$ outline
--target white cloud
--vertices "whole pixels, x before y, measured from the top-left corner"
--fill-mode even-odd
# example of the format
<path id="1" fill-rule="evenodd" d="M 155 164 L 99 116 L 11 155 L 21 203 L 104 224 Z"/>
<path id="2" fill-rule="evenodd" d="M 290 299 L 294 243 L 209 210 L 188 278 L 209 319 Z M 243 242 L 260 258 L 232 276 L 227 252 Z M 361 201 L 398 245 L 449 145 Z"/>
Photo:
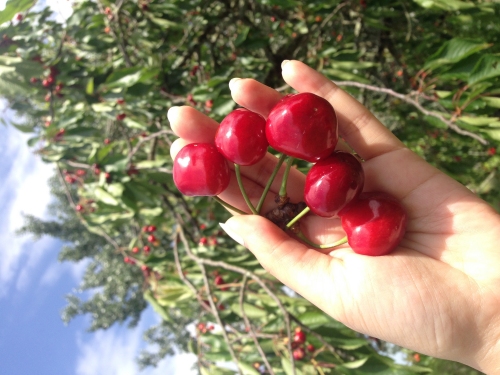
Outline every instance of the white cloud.
<path id="1" fill-rule="evenodd" d="M 89 340 L 84 342 L 82 335 L 77 336 L 77 341 L 80 353 L 77 362 L 76 371 L 76 375 L 135 375 L 139 374 L 144 375 L 185 375 L 196 374 L 192 367 L 196 360 L 196 356 L 191 353 L 179 353 L 172 357 L 168 357 L 161 361 L 156 368 L 147 368 L 141 373 L 136 362 L 136 356 L 144 346 L 142 338 L 143 331 L 149 326 L 156 323 L 157 319 L 157 315 L 149 308 L 144 314 L 140 324 L 135 329 L 128 329 L 124 327 L 113 327 L 105 331 L 99 331 L 91 335 Z"/>
<path id="2" fill-rule="evenodd" d="M 27 136 L 8 126 L 2 130 L 2 136 L 0 140 L 0 158 L 3 162 L 0 166 L 0 177 L 2 181 L 0 185 L 0 208 L 1 212 L 0 223 L 0 255 L 2 260 L 0 264 L 0 297 L 4 296 L 7 292 L 10 284 L 16 276 L 19 271 L 25 271 L 19 274 L 18 286 L 26 285 L 30 277 L 28 270 L 35 267 L 54 243 L 54 240 L 48 239 L 34 243 L 30 237 L 15 235 L 15 231 L 23 225 L 23 213 L 30 214 L 40 217 L 44 217 L 47 206 L 51 199 L 50 192 L 47 181 L 53 172 L 52 167 L 41 162 L 37 156 L 33 155 L 26 144 Z"/>

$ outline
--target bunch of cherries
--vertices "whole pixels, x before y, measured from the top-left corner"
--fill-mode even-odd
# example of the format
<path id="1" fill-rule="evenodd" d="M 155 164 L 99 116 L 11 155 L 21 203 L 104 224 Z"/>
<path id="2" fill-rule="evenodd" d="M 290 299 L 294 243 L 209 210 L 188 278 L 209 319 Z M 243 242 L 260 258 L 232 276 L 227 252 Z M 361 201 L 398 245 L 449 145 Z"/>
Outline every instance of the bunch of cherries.
<path id="1" fill-rule="evenodd" d="M 274 107 L 266 120 L 258 114 L 242 108 L 234 110 L 221 123 L 216 134 L 215 143 L 192 143 L 182 148 L 174 160 L 173 173 L 174 182 L 182 194 L 189 196 L 213 196 L 226 206 L 230 206 L 216 197 L 228 187 L 231 173 L 229 163 L 234 163 L 234 170 L 243 196 L 252 214 L 259 214 L 266 195 L 277 172 L 287 157 L 287 163 L 279 196 L 276 200 L 279 209 L 287 212 L 286 181 L 294 158 L 302 159 L 313 164 L 306 176 L 304 195 L 306 207 L 301 211 L 293 213 L 294 217 L 288 219 L 284 229 L 289 230 L 306 243 L 317 248 L 330 248 L 347 242 L 356 253 L 374 256 L 387 254 L 396 248 L 405 233 L 407 218 L 405 210 L 396 198 L 381 192 L 362 192 L 364 184 L 364 174 L 361 162 L 351 153 L 335 150 L 338 140 L 338 128 L 335 110 L 328 101 L 312 93 L 287 94 Z M 265 157 L 269 145 L 282 155 L 256 207 L 249 200 L 241 181 L 240 166 L 254 165 Z M 301 233 L 299 220 L 310 211 L 324 218 L 339 217 L 347 236 L 333 245 L 315 245 Z"/>

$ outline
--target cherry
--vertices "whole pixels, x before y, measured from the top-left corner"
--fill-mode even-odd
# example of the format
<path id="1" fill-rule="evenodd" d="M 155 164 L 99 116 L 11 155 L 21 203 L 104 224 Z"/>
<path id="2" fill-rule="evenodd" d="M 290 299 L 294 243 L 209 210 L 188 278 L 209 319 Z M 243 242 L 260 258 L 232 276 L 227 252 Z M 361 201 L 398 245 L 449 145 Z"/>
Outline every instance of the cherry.
<path id="1" fill-rule="evenodd" d="M 364 183 L 364 173 L 361 164 L 356 157 L 347 152 L 337 151 L 327 158 L 316 163 L 309 171 L 306 177 L 304 196 L 305 201 L 313 213 L 319 216 L 326 217 L 331 217 L 336 215 L 343 207 L 360 194 Z"/>
<path id="2" fill-rule="evenodd" d="M 341 218 L 341 224 L 347 235 L 348 242 L 354 252 L 365 255 L 376 256 L 387 254 L 394 250 L 401 240 L 405 233 L 407 220 L 406 212 L 398 200 L 388 194 L 379 192 L 372 192 L 368 193 L 363 193 L 355 200 L 338 213 Z"/>
<path id="3" fill-rule="evenodd" d="M 121 121 L 125 119 L 126 118 L 126 114 L 125 113 L 121 113 L 117 115 L 116 118 L 117 121 Z"/>
<path id="4" fill-rule="evenodd" d="M 111 143 L 111 142 L 109 138 L 105 138 L 107 139 L 104 139 L 104 144 L 107 145 Z"/>
<path id="5" fill-rule="evenodd" d="M 147 245 L 146 244 L 143 248 L 144 253 L 149 254 L 150 250 L 151 250 L 150 246 Z"/>
<path id="6" fill-rule="evenodd" d="M 132 250 L 133 253 L 138 253 L 139 252 L 139 248 L 137 247 L 133 247 Z"/>
<path id="7" fill-rule="evenodd" d="M 316 162 L 329 156 L 334 150 L 338 140 L 338 132 L 336 112 L 328 101 L 312 93 L 299 93 L 282 99 L 271 111 L 266 122 L 266 136 L 270 145 L 279 152 L 311 162 Z"/>
<path id="8" fill-rule="evenodd" d="M 173 175 L 174 183 L 182 194 L 189 196 L 214 196 L 220 194 L 228 187 L 230 179 L 230 172 L 228 164 L 225 158 L 219 153 L 214 145 L 203 143 L 196 143 L 187 145 L 181 149 L 174 160 L 173 171 Z"/>
<path id="9" fill-rule="evenodd" d="M 293 351 L 293 356 L 295 360 L 302 360 L 305 356 L 305 352 L 303 348 L 301 346 Z"/>
<path id="10" fill-rule="evenodd" d="M 302 330 L 296 329 L 295 333 L 293 337 L 293 342 L 301 344 L 305 342 L 306 340 L 306 335 Z"/>
<path id="11" fill-rule="evenodd" d="M 123 99 L 117 99 L 116 104 L 121 105 L 125 104 L 125 100 Z"/>
<path id="12" fill-rule="evenodd" d="M 34 77 L 32 77 L 31 76 L 30 81 L 32 84 L 36 84 L 38 82 L 38 78 Z"/>
<path id="13" fill-rule="evenodd" d="M 311 353 L 315 351 L 315 349 L 314 345 L 310 344 L 308 344 L 306 350 L 307 348 L 307 351 L 311 352 Z"/>
<path id="14" fill-rule="evenodd" d="M 266 155 L 268 144 L 265 133 L 266 122 L 264 118 L 258 114 L 243 108 L 240 108 L 233 111 L 227 116 L 221 122 L 215 137 L 215 144 L 220 153 L 226 157 L 231 162 L 241 165 L 253 165 L 262 159 Z"/>
<path id="15" fill-rule="evenodd" d="M 199 241 L 199 244 L 202 245 L 206 245 L 208 241 L 206 237 L 202 237 Z"/>
<path id="16" fill-rule="evenodd" d="M 69 175 L 68 175 L 64 177 L 65 181 L 70 184 L 72 184 L 76 182 L 76 180 L 73 176 Z"/>
<path id="17" fill-rule="evenodd" d="M 156 237 L 152 234 L 150 235 L 149 235 L 147 239 L 148 239 L 148 241 L 152 243 L 156 241 Z"/>
<path id="18" fill-rule="evenodd" d="M 155 232 L 157 228 L 155 228 L 157 227 L 153 225 L 149 225 L 147 228 L 147 232 L 151 233 Z"/>
<path id="19" fill-rule="evenodd" d="M 77 204 L 75 207 L 75 208 L 77 212 L 81 212 L 85 209 L 84 208 L 81 204 Z"/>

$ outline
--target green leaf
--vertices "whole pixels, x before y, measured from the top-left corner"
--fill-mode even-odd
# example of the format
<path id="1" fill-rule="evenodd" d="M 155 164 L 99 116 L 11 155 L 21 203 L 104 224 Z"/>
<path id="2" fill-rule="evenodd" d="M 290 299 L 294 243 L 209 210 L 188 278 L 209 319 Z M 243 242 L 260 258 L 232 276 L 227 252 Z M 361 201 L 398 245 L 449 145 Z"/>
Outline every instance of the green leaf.
<path id="1" fill-rule="evenodd" d="M 162 18 L 150 17 L 150 20 L 154 23 L 161 27 L 166 29 L 171 28 L 179 28 L 180 26 L 175 22 Z"/>
<path id="2" fill-rule="evenodd" d="M 157 312 L 164 320 L 168 321 L 171 321 L 171 319 L 164 308 L 159 304 L 153 296 L 150 290 L 147 290 L 144 294 L 144 299 L 150 303 L 156 313 Z"/>
<path id="3" fill-rule="evenodd" d="M 255 306 L 248 303 L 244 303 L 243 306 L 245 314 L 250 318 L 262 318 L 267 316 L 268 315 L 267 311 L 261 308 Z M 243 316 L 243 315 L 241 311 L 239 303 L 235 303 L 231 305 L 231 310 L 236 314 L 241 317 Z"/>
<path id="4" fill-rule="evenodd" d="M 32 125 L 23 125 L 11 123 L 15 128 L 22 132 L 27 133 L 32 133 L 34 130 L 34 126 Z"/>
<path id="5" fill-rule="evenodd" d="M 157 217 L 161 215 L 163 211 L 161 207 L 158 207 L 154 208 L 145 208 L 140 210 L 139 213 L 143 216 L 152 218 Z"/>
<path id="6" fill-rule="evenodd" d="M 132 86 L 140 80 L 142 72 L 142 67 L 132 67 L 130 68 L 125 68 L 115 71 L 110 75 L 106 81 L 106 83 L 109 88 L 120 87 L 124 88 Z"/>
<path id="7" fill-rule="evenodd" d="M 445 10 L 450 11 L 454 11 L 462 9 L 466 9 L 475 7 L 476 5 L 468 2 L 457 0 L 415 0 L 413 1 L 425 8 L 432 8 Z"/>
<path id="8" fill-rule="evenodd" d="M 250 27 L 245 27 L 240 30 L 236 39 L 234 43 L 236 47 L 240 46 L 246 39 L 250 30 Z"/>
<path id="9" fill-rule="evenodd" d="M 469 78 L 468 82 L 470 86 L 471 85 L 481 81 L 494 78 L 500 76 L 500 57 L 491 55 L 485 55 L 477 65 Z"/>
<path id="10" fill-rule="evenodd" d="M 12 20 L 17 13 L 21 13 L 27 10 L 33 6 L 36 2 L 36 0 L 8 0 L 5 9 L 0 12 L 0 24 L 7 22 Z"/>
<path id="11" fill-rule="evenodd" d="M 241 361 L 239 363 L 238 361 L 239 367 L 244 375 L 258 375 L 262 374 L 253 367 L 253 366 Z"/>
<path id="12" fill-rule="evenodd" d="M 491 44 L 485 43 L 479 43 L 459 38 L 455 38 L 445 42 L 437 52 L 429 58 L 424 66 L 424 70 L 432 70 L 444 65 L 455 63 L 479 51 L 491 46 Z"/>
<path id="13" fill-rule="evenodd" d="M 498 97 L 482 97 L 481 100 L 485 102 L 490 107 L 496 108 L 500 108 L 500 98 Z"/>
<path id="14" fill-rule="evenodd" d="M 94 80 L 92 76 L 88 81 L 86 87 L 86 92 L 88 95 L 92 95 L 94 92 Z"/>
<path id="15" fill-rule="evenodd" d="M 354 361 L 346 363 L 343 363 L 342 366 L 343 367 L 350 369 L 356 369 L 364 365 L 370 357 L 367 357 Z"/>
<path id="16" fill-rule="evenodd" d="M 282 357 L 281 360 L 282 367 L 286 374 L 289 375 L 293 375 L 292 366 L 291 362 L 288 358 L 284 357 Z M 303 375 L 302 371 L 296 367 L 295 368 L 296 375 Z"/>
<path id="17" fill-rule="evenodd" d="M 457 121 L 462 122 L 469 125 L 478 126 L 500 126 L 500 122 L 499 118 L 495 117 L 496 118 L 490 117 L 484 117 L 486 116 L 479 117 L 465 116 L 461 116 Z"/>
<path id="18" fill-rule="evenodd" d="M 96 187 L 94 191 L 95 196 L 97 200 L 101 201 L 104 203 L 115 206 L 119 204 L 119 203 L 113 196 L 103 189 L 99 187 Z"/>
<path id="19" fill-rule="evenodd" d="M 308 326 L 313 329 L 329 323 L 333 320 L 332 319 L 320 310 L 316 310 L 318 311 L 309 311 L 302 314 L 298 316 L 298 318 L 303 324 Z"/>

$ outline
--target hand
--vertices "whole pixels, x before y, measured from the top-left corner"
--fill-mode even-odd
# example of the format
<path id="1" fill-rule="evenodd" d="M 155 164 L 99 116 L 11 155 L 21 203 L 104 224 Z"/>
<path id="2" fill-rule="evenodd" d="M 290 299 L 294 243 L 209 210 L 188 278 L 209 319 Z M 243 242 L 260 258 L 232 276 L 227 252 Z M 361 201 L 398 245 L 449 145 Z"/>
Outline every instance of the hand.
<path id="1" fill-rule="evenodd" d="M 288 235 L 263 217 L 250 215 L 234 216 L 225 225 L 229 234 L 242 242 L 271 274 L 334 318 L 355 330 L 428 355 L 459 361 L 489 374 L 500 373 L 500 254 L 498 241 L 500 237 L 500 216 L 486 203 L 463 186 L 430 165 L 408 149 L 363 106 L 325 77 L 298 61 L 285 61 L 282 66 L 283 79 L 298 92 L 311 92 L 326 98 L 335 108 L 338 116 L 340 137 L 364 159 L 365 191 L 384 191 L 399 199 L 408 213 L 407 232 L 400 246 L 391 255 L 372 257 L 355 254 L 348 246 L 326 253 L 309 248 Z M 189 107 L 174 107 L 168 112 L 172 128 L 180 138 L 171 147 L 172 157 L 188 142 L 213 142 L 218 123 Z M 231 80 L 230 87 L 233 98 L 238 104 L 266 117 L 281 96 L 278 92 L 251 79 Z M 330 243 L 343 236 L 338 219 L 327 219 L 309 215 L 301 224 L 304 233 L 316 243 Z M 248 195 L 256 203 L 277 159 L 269 154 L 255 166 L 241 168 Z M 293 202 L 302 201 L 305 176 L 296 170 L 291 170 L 287 193 Z M 219 197 L 240 209 L 246 208 L 233 175 L 229 188 Z M 264 212 L 273 207 L 272 199 L 279 190 L 280 179 L 278 175 L 264 207 Z"/>

